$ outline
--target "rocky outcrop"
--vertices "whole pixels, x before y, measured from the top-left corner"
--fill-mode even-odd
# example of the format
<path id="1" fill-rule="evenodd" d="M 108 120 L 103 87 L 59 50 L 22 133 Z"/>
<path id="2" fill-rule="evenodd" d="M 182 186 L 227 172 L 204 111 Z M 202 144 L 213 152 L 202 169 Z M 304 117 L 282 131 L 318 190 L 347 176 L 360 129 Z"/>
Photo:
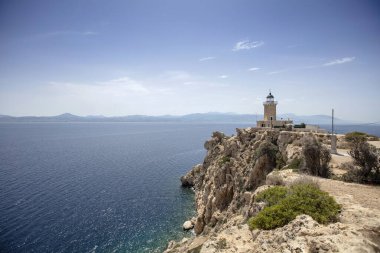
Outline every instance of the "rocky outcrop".
<path id="1" fill-rule="evenodd" d="M 258 148 L 266 143 L 270 143 L 275 146 L 278 138 L 278 134 L 274 132 L 267 132 L 259 133 L 254 129 L 247 130 L 238 130 L 237 136 L 227 137 L 223 133 L 215 132 L 210 140 L 205 143 L 207 154 L 203 164 L 195 166 L 187 175 L 181 178 L 182 185 L 187 186 L 193 186 L 196 191 L 196 204 L 197 214 L 194 230 L 196 234 L 207 233 L 212 229 L 218 227 L 230 216 L 240 211 L 242 206 L 247 205 L 249 201 L 244 193 L 254 189 L 259 185 L 264 183 L 266 175 L 274 168 L 274 164 L 273 157 L 263 154 L 260 156 L 255 153 Z"/>
<path id="2" fill-rule="evenodd" d="M 347 189 L 355 188 L 354 192 L 364 191 L 358 195 L 363 194 L 373 197 L 379 195 L 380 189 L 361 185 L 350 184 L 332 180 L 310 177 L 310 180 L 315 180 L 324 191 L 332 187 L 339 190 L 330 192 L 342 206 L 342 211 L 339 216 L 339 222 L 323 225 L 319 224 L 307 215 L 300 215 L 283 227 L 272 230 L 249 230 L 246 217 L 237 214 L 232 216 L 217 230 L 213 229 L 206 234 L 186 239 L 180 242 L 171 241 L 166 253 L 193 252 L 205 253 L 228 252 L 252 253 L 267 252 L 281 253 L 286 252 L 298 252 L 302 253 L 317 252 L 364 252 L 373 253 L 380 252 L 380 209 L 378 203 L 372 203 L 371 208 L 364 207 L 365 201 L 359 202 L 354 198 L 358 197 L 345 193 L 351 193 Z M 264 207 L 265 203 L 255 202 L 255 196 L 272 185 L 262 185 L 250 194 L 250 205 L 253 209 L 250 216 L 254 215 Z M 275 174 L 281 177 L 286 186 L 306 176 L 297 174 L 288 169 Z M 273 176 L 272 171 L 267 177 Z"/>
<path id="3" fill-rule="evenodd" d="M 379 249 L 373 241 L 365 238 L 363 224 L 336 223 L 325 226 L 317 223 L 308 216 L 302 215 L 284 227 L 269 231 L 255 231 L 251 232 L 246 224 L 248 218 L 255 215 L 265 207 L 265 203 L 256 202 L 255 195 L 271 186 L 265 183 L 275 184 L 279 181 L 283 184 L 288 184 L 300 178 L 299 174 L 294 173 L 290 170 L 283 170 L 275 175 L 272 171 L 277 167 L 285 168 L 294 159 L 300 158 L 302 149 L 302 138 L 310 133 L 293 132 L 249 128 L 245 129 L 237 129 L 237 135 L 228 137 L 219 132 L 213 133 L 212 138 L 206 142 L 204 147 L 208 151 L 203 163 L 195 166 L 191 171 L 181 178 L 182 186 L 193 187 L 195 191 L 195 204 L 198 215 L 192 219 L 196 236 L 180 242 L 171 242 L 166 252 L 334 252 L 355 252 L 356 247 L 361 247 L 369 250 L 362 252 L 375 252 Z M 366 225 L 365 229 L 373 234 L 379 233 L 380 221 L 380 215 L 374 215 L 372 219 L 372 225 Z M 329 135 L 314 134 L 323 144 L 328 145 L 329 141 Z M 351 240 L 351 244 L 345 244 L 346 240 Z M 345 208 L 342 214 L 349 208 Z M 353 238 L 356 234 L 357 240 Z"/>
<path id="4" fill-rule="evenodd" d="M 182 186 L 187 187 L 192 187 L 194 186 L 196 182 L 195 182 L 197 178 L 201 175 L 202 165 L 198 164 L 200 165 L 197 165 L 184 176 L 183 176 L 180 178 Z"/>
<path id="5" fill-rule="evenodd" d="M 246 215 L 252 212 L 248 211 L 244 207 L 250 206 L 252 192 L 259 186 L 265 183 L 266 175 L 274 169 L 279 161 L 287 161 L 289 152 L 292 158 L 296 157 L 300 153 L 290 152 L 287 148 L 289 144 L 302 138 L 303 134 L 293 132 L 265 131 L 255 128 L 249 128 L 247 129 L 237 129 L 237 135 L 229 137 L 219 132 L 214 132 L 211 139 L 206 142 L 204 146 L 207 151 L 203 164 L 196 165 L 190 172 L 181 178 L 182 185 L 188 187 L 194 187 L 196 194 L 195 200 L 196 204 L 197 214 L 194 230 L 196 234 L 207 233 L 222 224 L 232 215 L 245 213 Z"/>
<path id="6" fill-rule="evenodd" d="M 376 244 L 364 236 L 357 227 L 341 223 L 340 222 L 327 225 L 320 225 L 309 216 L 307 215 L 299 215 L 292 221 L 283 227 L 273 230 L 254 230 L 252 234 L 254 241 L 250 252 L 329 252 L 375 252 L 380 250 Z"/>

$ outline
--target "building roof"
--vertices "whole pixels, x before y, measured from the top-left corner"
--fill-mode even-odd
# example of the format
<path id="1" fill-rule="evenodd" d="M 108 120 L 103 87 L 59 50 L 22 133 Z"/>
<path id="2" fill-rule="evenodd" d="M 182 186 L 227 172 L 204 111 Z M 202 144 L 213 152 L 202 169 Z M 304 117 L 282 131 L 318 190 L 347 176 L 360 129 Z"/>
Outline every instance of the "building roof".
<path id="1" fill-rule="evenodd" d="M 267 99 L 271 98 L 275 98 L 274 97 L 271 93 L 271 91 L 267 97 Z"/>

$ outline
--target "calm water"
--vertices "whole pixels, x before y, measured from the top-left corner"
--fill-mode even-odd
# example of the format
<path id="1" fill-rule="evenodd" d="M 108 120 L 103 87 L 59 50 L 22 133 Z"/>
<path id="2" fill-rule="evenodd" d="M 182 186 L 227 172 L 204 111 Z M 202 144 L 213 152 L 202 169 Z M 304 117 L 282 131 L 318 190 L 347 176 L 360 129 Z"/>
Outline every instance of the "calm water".
<path id="1" fill-rule="evenodd" d="M 345 134 L 344 133 L 356 131 L 363 132 L 374 135 L 380 137 L 380 125 L 335 125 L 334 130 L 334 132 L 341 134 Z M 319 126 L 331 132 L 331 125 L 321 125 Z"/>
<path id="2" fill-rule="evenodd" d="M 193 194 L 190 190 L 180 188 L 179 177 L 184 174 L 194 165 L 201 162 L 205 154 L 203 143 L 216 129 L 232 135 L 237 127 L 247 127 L 247 124 L 112 123 L 22 123 L 8 124 L 2 123 L 0 130 L 0 252 L 150 252 L 161 251 L 170 239 L 177 239 L 185 235 L 181 227 L 184 220 L 194 215 Z M 380 126 L 337 126 L 337 132 L 342 133 L 355 130 L 367 132 L 380 136 Z"/>
<path id="3" fill-rule="evenodd" d="M 184 174 L 194 165 L 201 162 L 205 154 L 203 143 L 216 129 L 229 134 L 234 133 L 236 127 L 245 127 L 249 125 L 239 124 L 112 123 L 23 123 L 7 124 L 3 123 L 0 128 L 0 252 L 153 252 L 156 248 L 159 253 L 170 239 L 183 237 L 182 222 L 193 214 L 193 193 L 189 190 L 180 188 L 179 177 Z"/>

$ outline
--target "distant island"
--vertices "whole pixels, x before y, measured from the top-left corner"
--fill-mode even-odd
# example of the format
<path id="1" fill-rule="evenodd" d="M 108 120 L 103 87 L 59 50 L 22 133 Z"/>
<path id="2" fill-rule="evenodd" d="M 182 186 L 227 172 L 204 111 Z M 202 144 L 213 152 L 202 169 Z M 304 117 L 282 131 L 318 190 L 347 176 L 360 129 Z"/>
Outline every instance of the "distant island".
<path id="1" fill-rule="evenodd" d="M 207 113 L 197 113 L 182 115 L 163 115 L 159 116 L 139 115 L 117 116 L 110 117 L 99 115 L 79 116 L 68 113 L 55 116 L 22 116 L 18 117 L 6 115 L 0 115 L 0 122 L 183 122 L 224 123 L 249 123 L 256 124 L 257 119 L 263 118 L 263 114 L 244 114 L 230 113 L 211 112 Z M 297 115 L 290 113 L 288 114 L 280 114 L 276 117 L 285 119 L 290 118 L 296 123 L 319 124 L 331 124 L 331 116 L 327 115 Z M 360 122 L 335 118 L 335 124 L 356 124 Z"/>

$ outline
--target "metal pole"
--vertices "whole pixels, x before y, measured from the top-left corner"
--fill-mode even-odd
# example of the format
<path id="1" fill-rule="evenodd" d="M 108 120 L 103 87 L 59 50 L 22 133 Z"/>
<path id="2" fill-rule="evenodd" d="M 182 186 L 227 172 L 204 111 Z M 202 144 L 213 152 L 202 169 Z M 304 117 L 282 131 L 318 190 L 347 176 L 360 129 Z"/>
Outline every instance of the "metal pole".
<path id="1" fill-rule="evenodd" d="M 338 136 L 334 135 L 334 109 L 332 109 L 332 124 L 331 141 L 331 151 L 329 151 L 333 154 L 337 154 L 337 137 Z"/>
<path id="2" fill-rule="evenodd" d="M 334 109 L 332 109 L 332 135 L 334 135 Z"/>

